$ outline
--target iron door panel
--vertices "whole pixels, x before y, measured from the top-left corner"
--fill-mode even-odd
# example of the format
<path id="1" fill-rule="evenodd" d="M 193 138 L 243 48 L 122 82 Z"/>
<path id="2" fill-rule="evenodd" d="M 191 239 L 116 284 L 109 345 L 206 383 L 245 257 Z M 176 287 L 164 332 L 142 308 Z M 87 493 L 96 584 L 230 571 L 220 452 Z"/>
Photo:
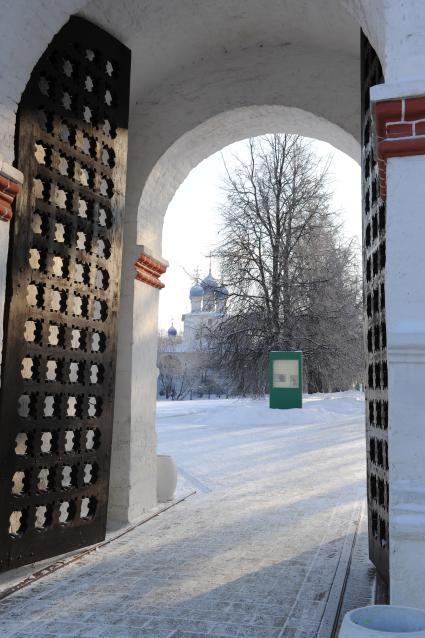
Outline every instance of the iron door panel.
<path id="1" fill-rule="evenodd" d="M 130 51 L 119 41 L 84 19 L 73 17 L 55 37 L 34 69 L 19 106 L 16 140 L 17 165 L 24 175 L 24 187 L 18 196 L 11 231 L 5 316 L 5 343 L 2 366 L 0 453 L 0 569 L 4 570 L 98 542 L 105 536 L 112 429 L 122 237 L 126 176 Z"/>

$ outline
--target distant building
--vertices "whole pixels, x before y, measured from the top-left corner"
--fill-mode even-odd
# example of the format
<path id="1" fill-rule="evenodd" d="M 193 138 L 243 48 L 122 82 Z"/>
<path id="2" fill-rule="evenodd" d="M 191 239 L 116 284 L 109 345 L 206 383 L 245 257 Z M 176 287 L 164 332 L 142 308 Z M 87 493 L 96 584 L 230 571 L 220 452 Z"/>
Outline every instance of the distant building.
<path id="1" fill-rule="evenodd" d="M 190 290 L 189 295 L 192 310 L 181 317 L 184 325 L 183 332 L 180 336 L 172 323 L 165 337 L 160 337 L 158 355 L 158 366 L 159 370 L 158 385 L 158 394 L 167 398 L 191 398 L 209 395 L 221 396 L 226 393 L 226 384 L 224 378 L 211 364 L 211 357 L 208 351 L 208 334 L 210 329 L 225 316 L 228 293 L 227 288 L 213 277 L 210 269 L 208 275 L 201 281 L 195 283 Z"/>

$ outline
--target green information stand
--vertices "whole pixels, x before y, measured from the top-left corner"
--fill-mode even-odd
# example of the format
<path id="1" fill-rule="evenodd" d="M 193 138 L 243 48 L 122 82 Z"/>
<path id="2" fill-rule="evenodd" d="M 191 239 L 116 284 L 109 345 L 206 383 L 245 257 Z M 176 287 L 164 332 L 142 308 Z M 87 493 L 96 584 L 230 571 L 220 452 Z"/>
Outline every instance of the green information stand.
<path id="1" fill-rule="evenodd" d="M 270 408 L 281 409 L 302 408 L 302 391 L 303 387 L 302 370 L 302 352 L 298 351 L 290 351 L 286 352 L 276 351 L 269 354 L 269 384 Z"/>

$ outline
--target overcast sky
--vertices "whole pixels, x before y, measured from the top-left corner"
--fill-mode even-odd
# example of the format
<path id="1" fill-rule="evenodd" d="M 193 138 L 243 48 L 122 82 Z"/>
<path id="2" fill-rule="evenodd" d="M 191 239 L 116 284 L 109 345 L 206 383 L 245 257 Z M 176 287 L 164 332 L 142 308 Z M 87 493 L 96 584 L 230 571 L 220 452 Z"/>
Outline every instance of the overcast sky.
<path id="1" fill-rule="evenodd" d="M 219 240 L 219 208 L 224 197 L 221 185 L 225 175 L 224 160 L 230 169 L 235 162 L 235 157 L 246 153 L 246 142 L 242 141 L 229 146 L 200 163 L 189 175 L 177 191 L 168 209 L 164 222 L 163 245 L 162 256 L 171 263 L 166 273 L 161 278 L 166 287 L 160 291 L 159 322 L 160 329 L 167 330 L 173 320 L 178 331 L 182 330 L 181 315 L 190 310 L 189 291 L 192 284 L 186 272 L 194 273 L 198 267 L 202 278 L 208 273 L 208 255 L 210 251 Z M 361 194 L 360 167 L 356 162 L 330 145 L 323 142 L 313 141 L 312 145 L 317 155 L 331 158 L 330 176 L 334 192 L 334 208 L 340 211 L 347 237 L 356 236 L 361 247 Z M 212 269 L 214 276 L 219 277 L 218 266 L 213 263 Z"/>

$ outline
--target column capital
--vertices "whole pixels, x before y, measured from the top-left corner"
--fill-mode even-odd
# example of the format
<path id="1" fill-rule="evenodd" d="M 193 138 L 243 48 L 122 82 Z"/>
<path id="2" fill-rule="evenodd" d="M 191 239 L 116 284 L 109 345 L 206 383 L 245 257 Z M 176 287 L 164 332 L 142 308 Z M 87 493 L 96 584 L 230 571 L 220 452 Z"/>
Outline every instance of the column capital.
<path id="1" fill-rule="evenodd" d="M 12 217 L 12 205 L 15 198 L 22 188 L 23 178 L 23 174 L 18 170 L 0 159 L 0 220 L 8 222 Z"/>
<path id="2" fill-rule="evenodd" d="M 136 274 L 135 276 L 136 280 L 141 281 L 155 288 L 160 289 L 164 288 L 164 284 L 160 281 L 159 277 L 166 272 L 169 263 L 164 260 L 153 257 L 150 251 L 146 247 L 142 246 L 141 254 L 135 263 Z"/>
<path id="3" fill-rule="evenodd" d="M 374 124 L 374 141 L 379 170 L 380 194 L 384 200 L 386 196 L 386 163 L 388 158 L 397 157 L 404 157 L 425 154 L 425 87 L 422 83 L 422 94 L 404 95 L 398 95 L 397 87 L 388 87 L 384 85 L 372 87 L 371 94 Z"/>

